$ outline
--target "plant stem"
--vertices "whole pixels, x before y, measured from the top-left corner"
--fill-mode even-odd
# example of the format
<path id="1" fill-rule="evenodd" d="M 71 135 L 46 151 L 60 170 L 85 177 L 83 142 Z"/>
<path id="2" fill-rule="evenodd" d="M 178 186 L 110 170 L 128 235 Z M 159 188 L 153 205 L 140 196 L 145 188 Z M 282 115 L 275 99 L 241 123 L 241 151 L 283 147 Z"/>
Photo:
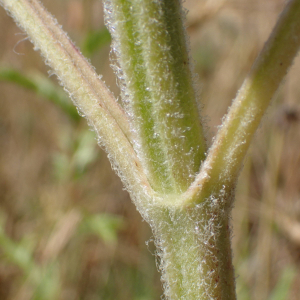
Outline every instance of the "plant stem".
<path id="1" fill-rule="evenodd" d="M 119 76 L 123 85 L 123 95 L 127 104 L 127 109 L 132 117 L 132 126 L 136 132 L 136 150 L 153 188 L 162 193 L 174 193 L 179 194 L 188 188 L 198 171 L 206 149 L 206 145 L 197 105 L 192 75 L 186 43 L 185 34 L 182 22 L 183 14 L 178 0 L 159 1 L 145 0 L 112 0 L 104 1 L 106 8 L 107 22 L 113 37 L 113 44 L 122 72 Z"/>
<path id="2" fill-rule="evenodd" d="M 105 2 L 108 21 L 122 71 L 119 75 L 124 85 L 123 94 L 129 119 L 91 67 L 52 18 L 36 0 L 0 0 L 0 2 L 26 31 L 45 57 L 48 64 L 53 68 L 81 111 L 95 128 L 113 163 L 116 167 L 144 218 L 151 224 L 156 239 L 166 297 L 173 300 L 180 299 L 193 300 L 198 299 L 235 300 L 234 281 L 230 243 L 229 219 L 236 183 L 247 149 L 264 113 L 296 55 L 300 45 L 300 0 L 293 0 L 288 3 L 271 36 L 238 94 L 220 130 L 197 176 L 201 163 L 204 159 L 206 146 L 198 109 L 182 20 L 182 12 L 178 0 L 109 0 Z"/>
<path id="3" fill-rule="evenodd" d="M 214 193 L 216 193 L 224 187 L 228 189 L 234 188 L 250 143 L 260 123 L 263 116 L 286 74 L 291 66 L 299 50 L 300 44 L 300 0 L 293 0 L 288 2 L 277 23 L 271 35 L 257 59 L 253 67 L 237 95 L 222 126 L 217 135 L 198 176 L 186 194 L 186 204 L 199 201 L 199 199 L 206 199 Z"/>
<path id="4" fill-rule="evenodd" d="M 271 36 L 238 94 L 222 127 L 219 132 L 195 181 L 179 201 L 176 201 L 177 207 L 176 214 L 169 209 L 165 216 L 159 217 L 165 221 L 157 224 L 158 245 L 161 249 L 161 255 L 163 278 L 166 283 L 166 294 L 169 299 L 235 299 L 234 284 L 234 276 L 231 258 L 229 219 L 238 175 L 251 140 L 270 102 L 291 65 L 299 49 L 300 43 L 300 0 L 293 0 L 288 3 L 279 20 Z M 185 282 L 186 277 L 191 284 Z M 195 277 L 189 278 L 192 273 Z M 172 206 L 171 201 L 167 204 Z"/>
<path id="5" fill-rule="evenodd" d="M 128 118 L 121 107 L 117 103 L 111 93 L 87 61 L 81 54 L 54 19 L 37 0 L 0 0 L 0 4 L 4 6 L 16 21 L 20 27 L 26 31 L 36 48 L 40 50 L 46 61 L 55 71 L 62 84 L 69 93 L 75 104 L 79 110 L 88 120 L 95 130 L 98 136 L 99 142 L 107 151 L 113 166 L 119 173 L 129 190 L 134 189 L 136 195 L 152 194 L 152 190 L 145 175 L 138 158 L 131 145 L 131 135 Z M 141 201 L 146 197 L 140 197 Z"/>
<path id="6" fill-rule="evenodd" d="M 231 234 L 229 224 L 229 211 L 223 205 L 227 200 L 227 195 L 219 195 L 219 198 L 213 200 L 211 205 L 199 205 L 193 208 L 171 208 L 162 210 L 154 216 L 155 223 L 153 227 L 157 242 L 158 254 L 166 298 L 174 300 L 181 299 L 193 300 L 196 299 L 206 300 L 213 299 L 232 300 L 236 299 L 234 271 L 232 264 L 231 244 L 230 242 Z"/>

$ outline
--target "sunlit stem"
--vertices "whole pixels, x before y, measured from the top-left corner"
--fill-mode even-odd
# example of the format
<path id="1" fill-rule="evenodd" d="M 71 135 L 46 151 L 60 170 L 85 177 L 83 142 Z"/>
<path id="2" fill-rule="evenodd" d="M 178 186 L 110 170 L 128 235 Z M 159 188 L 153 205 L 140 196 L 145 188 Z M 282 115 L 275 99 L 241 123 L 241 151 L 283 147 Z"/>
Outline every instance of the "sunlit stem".
<path id="1" fill-rule="evenodd" d="M 4 6 L 14 18 L 20 27 L 26 31 L 36 48 L 40 50 L 46 61 L 54 70 L 61 82 L 68 91 L 79 111 L 86 117 L 97 133 L 101 144 L 109 152 L 110 158 L 113 164 L 118 170 L 125 184 L 132 189 L 134 187 L 136 193 L 147 193 L 151 194 L 152 190 L 142 169 L 140 162 L 133 149 L 128 119 L 122 108 L 118 105 L 111 93 L 87 61 L 66 35 L 56 21 L 44 8 L 38 0 L 0 0 L 0 4 Z"/>
<path id="2" fill-rule="evenodd" d="M 183 16 L 179 0 L 154 1 L 150 0 L 112 0 L 104 2 L 109 27 L 114 40 L 113 44 L 122 72 L 120 76 L 123 86 L 123 96 L 127 104 L 127 108 L 132 118 L 132 124 L 137 136 L 136 150 L 153 188 L 162 193 L 180 193 L 189 187 L 200 167 L 201 162 L 205 157 L 206 145 L 197 105 L 192 73 L 186 43 L 185 31 L 183 25 Z"/>
<path id="3" fill-rule="evenodd" d="M 196 202 L 200 199 L 206 199 L 211 195 L 218 192 L 222 189 L 230 190 L 234 188 L 250 143 L 258 127 L 265 112 L 284 78 L 298 52 L 300 45 L 300 0 L 293 0 L 288 2 L 287 6 L 282 13 L 270 37 L 256 61 L 253 67 L 237 95 L 221 128 L 218 133 L 212 146 L 209 151 L 208 156 L 198 176 L 186 194 L 186 204 Z"/>

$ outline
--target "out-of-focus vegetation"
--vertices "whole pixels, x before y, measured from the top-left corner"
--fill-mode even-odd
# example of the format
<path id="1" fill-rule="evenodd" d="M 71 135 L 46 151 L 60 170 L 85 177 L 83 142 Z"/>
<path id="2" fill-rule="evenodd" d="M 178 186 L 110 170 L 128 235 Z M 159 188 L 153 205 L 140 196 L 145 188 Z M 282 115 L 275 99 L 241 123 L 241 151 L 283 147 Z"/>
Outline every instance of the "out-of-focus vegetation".
<path id="1" fill-rule="evenodd" d="M 79 118 L 53 75 L 49 77 L 42 60 L 4 11 L 0 11 L 0 227 L 0 300 L 57 300 L 131 299 L 138 300 L 159 299 L 162 292 L 155 264 L 154 248 L 149 227 L 140 218 L 118 178 L 111 169 L 105 154 L 96 144 L 94 134 L 89 129 L 84 119 Z M 248 155 L 239 183 L 233 216 L 233 241 L 238 300 L 297 300 L 300 293 L 300 151 L 300 87 L 299 83 L 300 63 L 298 59 L 265 118 Z M 198 74 L 204 115 L 212 137 L 236 92 L 267 37 L 285 0 L 235 0 L 221 1 L 187 0 L 186 5 L 190 10 L 187 21 L 195 67 Z M 114 92 L 118 94 L 114 76 L 109 66 L 109 35 L 103 24 L 102 6 L 100 0 L 44 0 L 45 4 L 92 62 Z"/>

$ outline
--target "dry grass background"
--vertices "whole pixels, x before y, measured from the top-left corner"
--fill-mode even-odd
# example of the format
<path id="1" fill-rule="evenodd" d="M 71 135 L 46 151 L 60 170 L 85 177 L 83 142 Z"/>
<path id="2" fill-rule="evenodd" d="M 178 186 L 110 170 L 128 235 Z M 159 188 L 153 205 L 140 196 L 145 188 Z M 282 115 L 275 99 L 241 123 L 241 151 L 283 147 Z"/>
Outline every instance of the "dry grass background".
<path id="1" fill-rule="evenodd" d="M 159 299 L 161 294 L 159 275 L 156 270 L 153 244 L 150 229 L 141 219 L 119 180 L 113 172 L 104 152 L 97 147 L 93 134 L 88 128 L 84 119 L 78 120 L 66 109 L 47 100 L 42 85 L 39 93 L 26 89 L 17 84 L 1 80 L 0 88 L 0 300 L 96 300 L 103 299 L 138 300 Z M 238 295 L 238 300 L 298 300 L 300 292 L 300 150 L 300 86 L 299 82 L 300 64 L 299 57 L 269 110 L 249 152 L 239 183 L 233 216 L 233 243 Z M 268 35 L 285 1 L 281 0 L 189 0 L 184 4 L 190 11 L 187 20 L 192 52 L 199 79 L 203 109 L 210 137 L 214 135 L 221 120 Z M 96 51 L 90 51 L 91 61 L 113 91 L 118 94 L 114 76 L 109 66 L 109 44 L 103 36 L 103 20 L 101 2 L 97 0 L 44 0 L 45 5 L 57 18 L 79 47 L 87 45 L 88 32 L 94 31 L 101 41 Z M 57 86 L 55 76 L 47 76 L 47 68 L 28 40 L 1 8 L 0 13 L 0 69 L 12 68 L 37 81 L 46 80 L 46 86 L 51 82 Z M 61 93 L 58 85 L 54 91 Z"/>

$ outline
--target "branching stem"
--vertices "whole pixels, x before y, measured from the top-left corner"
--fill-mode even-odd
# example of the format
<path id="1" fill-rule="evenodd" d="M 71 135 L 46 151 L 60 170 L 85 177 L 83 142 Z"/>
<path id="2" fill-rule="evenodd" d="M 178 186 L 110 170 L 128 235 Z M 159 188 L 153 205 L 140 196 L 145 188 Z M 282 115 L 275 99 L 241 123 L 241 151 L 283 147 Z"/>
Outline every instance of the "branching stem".
<path id="1" fill-rule="evenodd" d="M 291 65 L 300 47 L 300 0 L 289 1 L 269 39 L 240 90 L 205 159 L 206 144 L 197 104 L 183 24 L 180 0 L 109 0 L 105 1 L 107 17 L 122 72 L 119 77 L 124 85 L 122 92 L 125 99 L 126 114 L 105 85 L 51 16 L 37 0 L 0 0 L 0 2 L 28 34 L 36 47 L 40 49 L 48 64 L 52 67 L 80 110 L 94 127 L 112 162 L 121 176 L 141 214 L 152 227 L 156 239 L 166 297 L 170 299 L 232 300 L 236 298 L 231 252 L 229 219 L 238 175 L 248 148 L 263 115 Z"/>
<path id="2" fill-rule="evenodd" d="M 253 67 L 238 93 L 236 98 L 233 102 L 228 114 L 217 135 L 198 176 L 185 195 L 186 204 L 201 201 L 208 198 L 212 194 L 224 188 L 231 190 L 235 185 L 243 163 L 244 159 L 253 137 L 260 123 L 262 118 L 275 94 L 293 62 L 299 50 L 300 44 L 300 0 L 291 0 L 287 5 L 281 14 L 277 23 L 271 35 L 257 59 Z"/>

